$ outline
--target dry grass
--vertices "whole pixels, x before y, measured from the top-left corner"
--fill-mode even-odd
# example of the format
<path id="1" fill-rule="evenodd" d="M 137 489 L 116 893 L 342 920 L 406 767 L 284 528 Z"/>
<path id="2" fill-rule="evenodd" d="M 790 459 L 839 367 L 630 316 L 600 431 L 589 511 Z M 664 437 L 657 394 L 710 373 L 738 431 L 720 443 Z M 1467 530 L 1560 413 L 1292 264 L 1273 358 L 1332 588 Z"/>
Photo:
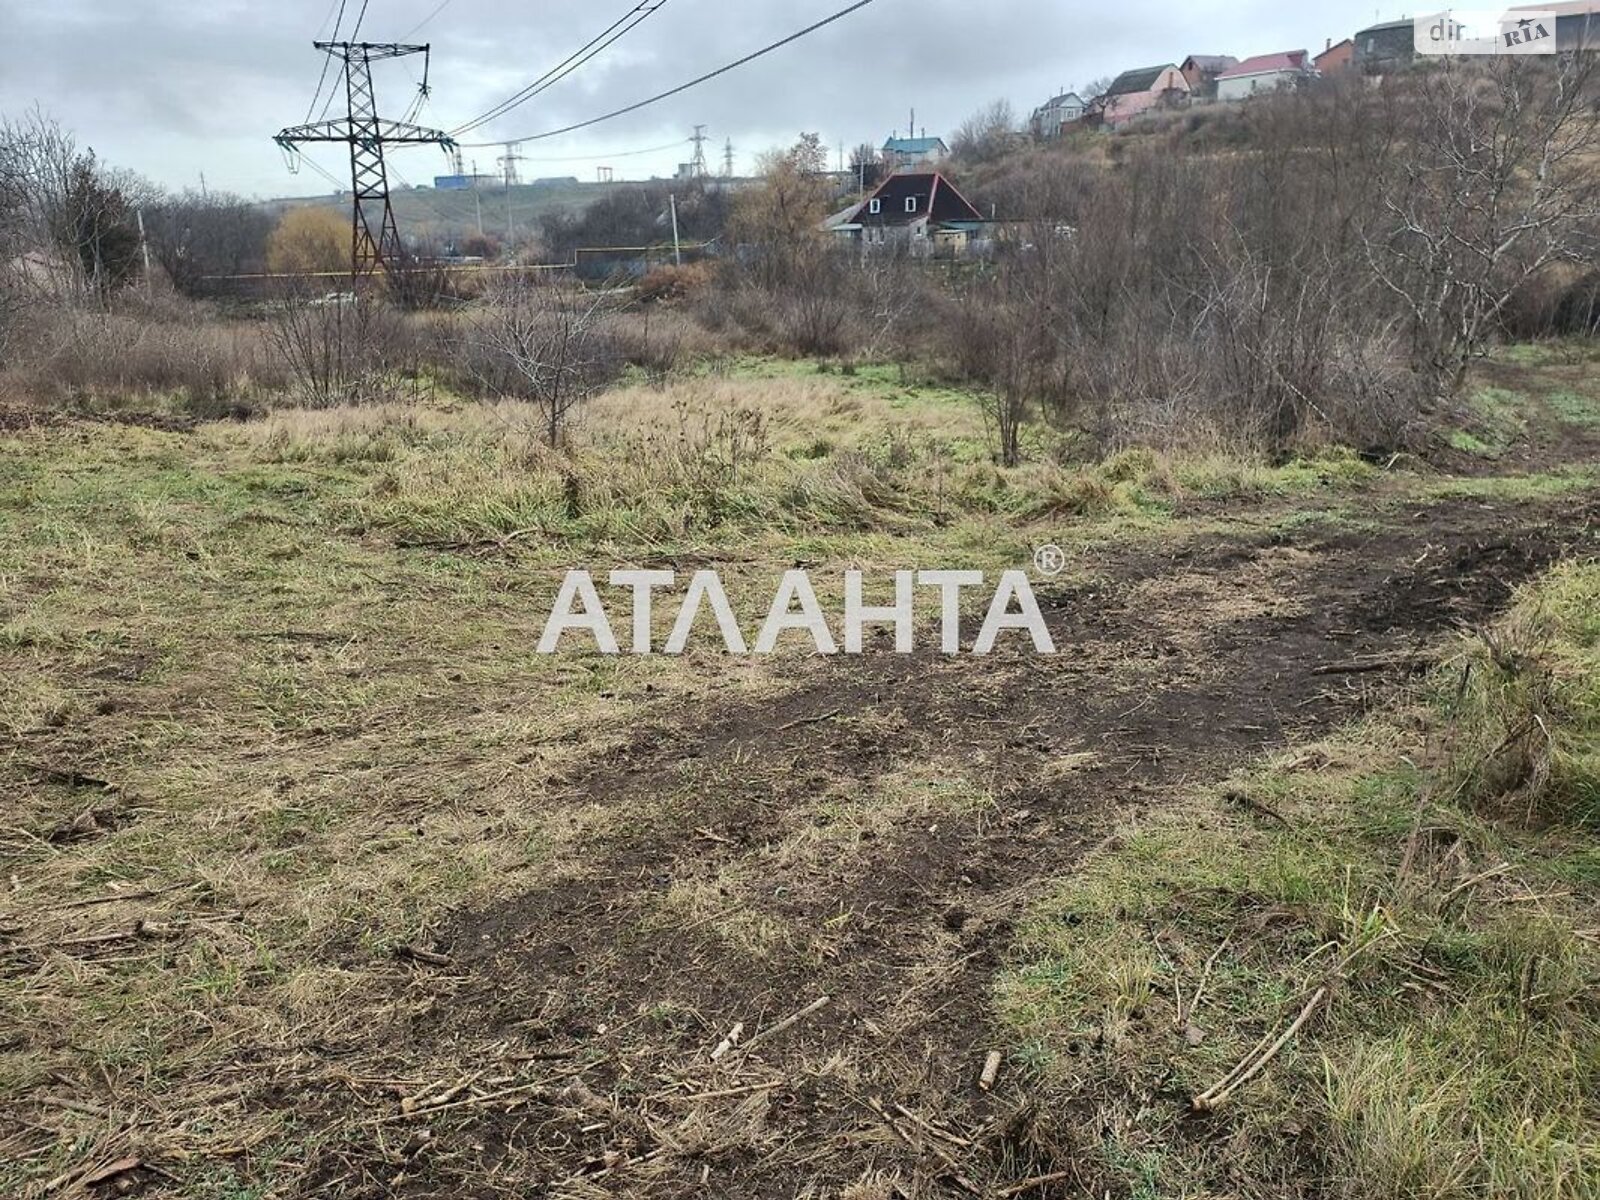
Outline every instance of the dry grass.
<path id="1" fill-rule="evenodd" d="M 1331 742 L 1300 748 L 1233 781 L 1195 808 L 1170 809 L 1127 829 L 1031 915 L 1016 968 L 1001 981 L 997 1001 L 1068 1125 L 1091 1111 L 1107 1131 L 1095 1167 L 1104 1184 L 1151 1194 L 1191 1193 L 1248 1178 L 1247 1194 L 1296 1195 L 1320 1187 L 1347 1196 L 1591 1198 L 1600 1161 L 1592 1103 L 1600 1072 L 1592 1050 L 1600 1036 L 1600 957 L 1591 933 L 1600 903 L 1582 829 L 1593 813 L 1571 801 L 1593 793 L 1596 649 L 1593 600 L 1600 569 L 1567 565 L 1527 593 L 1516 611 L 1439 674 L 1435 705 L 1376 719 Z M 1283 1030 L 1322 986 L 1331 990 L 1302 1032 L 1221 1108 L 1204 1140 L 1180 1136 L 1181 1110 L 1155 1096 L 1198 1096 Z M 1492 795 L 1513 797 L 1513 822 L 1485 820 L 1481 761 L 1533 712 L 1547 724 L 1553 768 L 1518 770 L 1493 782 Z M 1459 685 L 1463 662 L 1480 664 L 1511 639 L 1525 647 L 1517 665 L 1476 684 Z M 1566 680 L 1563 704 L 1546 704 L 1541 690 L 1550 677 Z M 1529 827 L 1529 812 L 1580 824 Z M 1535 650 L 1522 638 L 1529 620 L 1545 635 Z"/>
<path id="2" fill-rule="evenodd" d="M 642 791 L 609 767 L 622 746 L 656 735 L 668 752 L 687 713 L 768 712 L 814 681 L 816 666 L 787 656 L 734 662 L 699 648 L 678 659 L 533 654 L 559 571 L 574 563 L 718 564 L 744 617 L 766 606 L 777 569 L 805 561 L 817 576 L 928 563 L 1014 568 L 1044 539 L 1068 547 L 1075 579 L 1094 573 L 1093 544 L 1183 538 L 1210 528 L 1182 512 L 1189 490 L 1299 501 L 1348 481 L 1339 461 L 1225 472 L 1137 454 L 1091 468 L 1044 461 L 1008 474 L 985 462 L 969 398 L 902 382 L 897 372 L 820 375 L 766 362 L 602 398 L 568 453 L 553 455 L 528 434 L 525 409 L 449 402 L 282 412 L 183 435 L 109 424 L 30 428 L 0 442 L 0 881 L 0 1109 L 19 1118 L 0 1132 L 0 1193 L 24 1195 L 132 1153 L 178 1177 L 177 1194 L 223 1200 L 249 1195 L 425 1188 L 428 1172 L 504 1190 L 541 1178 L 564 1196 L 671 1185 L 670 1171 L 772 1151 L 815 1173 L 862 1161 L 853 1194 L 940 1194 L 928 1171 L 881 1166 L 903 1139 L 872 1123 L 813 1145 L 774 1147 L 780 1124 L 822 1090 L 859 1095 L 889 1074 L 913 1094 L 934 1068 L 913 1053 L 890 1063 L 798 1042 L 782 1073 L 754 1054 L 713 1064 L 691 979 L 628 1003 L 626 1029 L 671 1032 L 625 1044 L 612 1027 L 569 1060 L 537 1058 L 550 1031 L 592 1016 L 575 988 L 471 1000 L 493 1030 L 449 1023 L 451 1003 L 475 985 L 473 968 L 397 959 L 400 947 L 433 948 L 455 909 L 489 912 L 509 897 L 573 898 L 580 923 L 627 912 L 587 975 L 624 988 L 637 946 L 666 947 L 696 923 L 716 939 L 718 963 L 760 972 L 836 963 L 890 918 L 870 901 L 814 912 L 831 887 L 872 880 L 884 847 L 1009 819 L 1021 805 L 996 782 L 1002 762 L 961 753 L 976 728 L 964 717 L 929 731 L 877 704 L 838 715 L 839 738 L 901 748 L 868 787 L 844 771 L 813 778 L 804 756 L 759 764 L 739 747 L 719 771 L 684 753 L 675 772 Z M 532 1095 L 554 1129 L 605 1128 L 601 1145 L 638 1148 L 603 1178 L 549 1179 L 550 1139 L 509 1138 L 494 1177 L 481 1174 L 476 1126 Z M 896 927 L 917 950 L 879 1027 L 896 1033 L 931 1019 L 940 987 L 970 968 L 970 951 L 932 911 Z M 749 845 L 712 821 L 755 773 L 793 795 Z M 1117 646 L 1081 658 L 1105 694 L 1136 704 L 1154 669 Z M 1146 955 L 1107 976 L 1121 1031 L 1132 1031 L 1163 977 Z M 1036 785 L 1099 784 L 1094 748 L 1073 744 L 1042 760 Z M 931 677 L 949 695 L 997 702 L 1015 662 Z M 691 844 L 670 880 L 641 877 L 626 850 L 680 837 Z M 468 1105 L 427 1123 L 440 1136 L 423 1150 L 400 1102 L 428 1109 L 446 1092 Z M 576 1085 L 585 1070 L 622 1063 L 632 1075 L 599 1098 Z M 1246 582 L 1253 598 L 1299 568 L 1286 552 Z M 804 902 L 777 893 L 776 872 L 807 881 Z"/>

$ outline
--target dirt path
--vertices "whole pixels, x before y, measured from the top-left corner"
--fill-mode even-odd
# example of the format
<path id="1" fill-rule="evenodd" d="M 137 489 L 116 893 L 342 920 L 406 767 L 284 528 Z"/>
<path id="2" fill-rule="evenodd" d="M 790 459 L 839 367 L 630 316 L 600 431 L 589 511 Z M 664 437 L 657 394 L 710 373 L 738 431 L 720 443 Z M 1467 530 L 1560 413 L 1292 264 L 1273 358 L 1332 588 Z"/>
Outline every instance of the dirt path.
<path id="1" fill-rule="evenodd" d="M 1214 779 L 1263 751 L 1331 727 L 1394 686 L 1408 668 L 1317 673 L 1415 649 L 1502 606 L 1515 583 L 1590 540 L 1597 504 L 1592 496 L 1540 507 L 1464 502 L 1390 514 L 1379 531 L 1213 536 L 1172 550 L 1128 549 L 1106 555 L 1094 585 L 1040 593 L 1061 654 L 1053 660 L 1004 651 L 987 660 L 882 654 L 806 665 L 807 681 L 774 704 L 684 713 L 639 731 L 626 752 L 572 779 L 554 803 L 607 811 L 558 883 L 483 911 L 458 913 L 436 938 L 451 964 L 411 971 L 374 1044 L 432 1048 L 525 1090 L 441 1112 L 416 1152 L 364 1134 L 319 1156 L 306 1181 L 319 1194 L 487 1195 L 784 1196 L 825 1193 L 891 1171 L 917 1195 L 993 1194 L 1071 1166 L 1031 1136 L 1023 1074 L 1010 1065 L 991 1094 L 974 1086 L 986 1049 L 1017 1050 L 988 1027 L 989 993 L 1019 912 L 1124 817 Z M 330 1118 L 349 1115 L 350 1095 L 313 1100 Z M 1028 1195 L 1079 1194 L 1065 1182 L 1041 1182 Z M 742 1043 L 718 1055 L 714 1048 L 742 1024 Z"/>

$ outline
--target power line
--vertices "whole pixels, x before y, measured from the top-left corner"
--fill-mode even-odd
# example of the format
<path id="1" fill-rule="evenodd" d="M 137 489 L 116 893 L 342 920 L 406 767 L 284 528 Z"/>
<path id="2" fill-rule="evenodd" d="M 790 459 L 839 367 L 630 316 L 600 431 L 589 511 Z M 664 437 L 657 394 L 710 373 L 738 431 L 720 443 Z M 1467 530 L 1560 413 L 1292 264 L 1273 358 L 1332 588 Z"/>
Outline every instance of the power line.
<path id="1" fill-rule="evenodd" d="M 548 131 L 527 135 L 509 140 L 523 142 L 547 139 L 586 128 L 639 110 L 677 95 L 734 70 L 803 38 L 871 4 L 875 0 L 857 0 L 857 2 L 811 25 L 732 62 L 678 86 L 646 99 L 591 119 Z M 502 142 L 460 143 L 466 146 L 503 146 Z"/>
<path id="2" fill-rule="evenodd" d="M 534 163 L 559 163 L 581 161 L 598 161 L 660 153 L 683 146 L 687 143 L 687 139 L 680 139 L 673 142 L 652 147 L 609 153 L 528 158 L 521 160 Z"/>
<path id="3" fill-rule="evenodd" d="M 401 35 L 401 40 L 407 40 L 437 17 L 453 0 L 440 0 L 439 4 L 425 17 L 410 29 Z"/>
<path id="4" fill-rule="evenodd" d="M 324 56 L 317 86 L 307 111 L 305 121 L 309 122 L 320 98 L 324 86 L 332 57 Z M 334 24 L 330 40 L 337 40 L 340 24 L 342 24 L 345 8 L 346 0 L 338 0 L 338 17 Z M 330 3 L 329 15 L 332 16 L 333 8 Z M 326 27 L 327 17 L 322 24 Z"/>
<path id="5" fill-rule="evenodd" d="M 354 43 L 358 36 L 365 17 L 370 0 L 363 0 L 360 11 L 357 18 L 348 40 Z"/>
<path id="6" fill-rule="evenodd" d="M 641 0 L 602 32 L 538 78 L 504 101 L 451 131 L 452 136 L 458 137 L 508 113 L 549 88 L 604 51 L 665 5 L 668 0 Z"/>

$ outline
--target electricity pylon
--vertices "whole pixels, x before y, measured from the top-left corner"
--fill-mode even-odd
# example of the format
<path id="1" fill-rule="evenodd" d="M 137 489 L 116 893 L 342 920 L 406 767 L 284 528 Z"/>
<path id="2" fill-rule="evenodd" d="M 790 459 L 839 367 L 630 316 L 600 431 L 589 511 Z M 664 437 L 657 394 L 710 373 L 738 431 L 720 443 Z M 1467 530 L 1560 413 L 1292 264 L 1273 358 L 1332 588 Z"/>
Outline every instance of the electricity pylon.
<path id="1" fill-rule="evenodd" d="M 384 148 L 389 145 L 433 144 L 450 153 L 456 144 L 445 132 L 379 118 L 370 65 L 376 61 L 421 53 L 425 56 L 424 85 L 426 89 L 428 46 L 390 43 L 314 42 L 315 48 L 343 61 L 348 110 L 345 118 L 285 128 L 273 140 L 290 155 L 309 143 L 344 143 L 349 146 L 352 183 L 352 231 L 351 274 L 354 282 L 378 270 L 388 271 L 400 265 L 402 252 L 387 181 Z"/>
<path id="2" fill-rule="evenodd" d="M 704 150 L 704 144 L 707 139 L 705 132 L 707 127 L 702 124 L 694 126 L 694 131 L 690 140 L 694 146 L 694 150 L 691 162 L 689 166 L 689 173 L 691 178 L 702 178 L 708 174 L 707 165 Z"/>
<path id="3" fill-rule="evenodd" d="M 520 154 L 519 149 L 520 144 L 515 142 L 504 143 L 505 154 L 496 160 L 502 171 L 503 182 L 507 188 L 518 186 L 521 182 L 517 166 L 518 162 L 527 161 L 526 156 Z"/>

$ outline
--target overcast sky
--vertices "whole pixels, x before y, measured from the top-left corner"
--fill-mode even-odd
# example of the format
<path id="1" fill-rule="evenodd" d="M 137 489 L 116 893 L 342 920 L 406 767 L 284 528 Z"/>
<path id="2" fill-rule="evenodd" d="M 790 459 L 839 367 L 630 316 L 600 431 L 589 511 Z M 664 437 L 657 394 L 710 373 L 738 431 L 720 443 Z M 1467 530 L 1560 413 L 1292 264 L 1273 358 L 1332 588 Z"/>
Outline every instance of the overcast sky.
<path id="1" fill-rule="evenodd" d="M 1075 87 L 1127 68 L 1183 59 L 1189 53 L 1255 54 L 1300 47 L 1315 51 L 1394 11 L 1347 0 L 1128 0 L 1096 5 L 1063 0 L 877 0 L 871 6 L 753 64 L 659 105 L 573 135 L 525 144 L 524 176 L 571 175 L 593 180 L 598 163 L 612 164 L 619 179 L 670 173 L 687 155 L 687 144 L 631 155 L 687 138 L 694 123 L 707 124 L 714 170 L 730 137 L 741 173 L 764 150 L 816 130 L 830 147 L 882 139 L 906 127 L 914 105 L 918 125 L 941 135 L 992 98 L 1008 98 L 1022 117 L 1061 86 Z M 207 185 L 261 197 L 326 192 L 326 182 L 312 170 L 291 176 L 270 138 L 279 128 L 304 121 L 322 62 L 310 41 L 329 35 L 340 0 L 0 0 L 0 114 L 13 116 L 37 103 L 112 164 L 133 169 L 169 187 Z M 369 0 L 361 39 L 431 41 L 433 95 L 418 120 L 451 128 L 489 108 L 560 61 L 623 14 L 635 0 L 444 0 Z M 846 0 L 665 0 L 663 7 L 612 48 L 531 102 L 464 139 L 487 141 L 538 133 L 642 99 L 725 63 L 843 7 Z M 377 67 L 380 111 L 399 117 L 416 95 L 420 59 Z M 426 182 L 447 168 L 441 152 L 428 148 L 403 151 L 394 161 L 402 182 Z M 324 146 L 311 155 L 337 177 L 348 172 L 338 148 Z M 468 147 L 463 156 L 492 173 L 497 149 Z M 348 36 L 362 0 L 347 0 L 343 37 Z"/>

